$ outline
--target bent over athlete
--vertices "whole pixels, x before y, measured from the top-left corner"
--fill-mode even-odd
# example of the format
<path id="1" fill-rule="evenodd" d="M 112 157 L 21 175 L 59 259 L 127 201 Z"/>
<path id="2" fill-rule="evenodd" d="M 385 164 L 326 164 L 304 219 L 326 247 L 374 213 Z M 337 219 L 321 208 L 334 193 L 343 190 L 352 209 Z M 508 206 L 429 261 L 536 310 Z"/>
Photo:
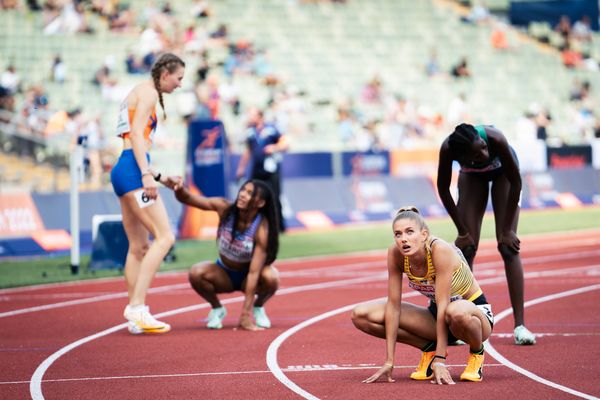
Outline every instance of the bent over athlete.
<path id="1" fill-rule="evenodd" d="M 524 325 L 524 273 L 519 253 L 520 249 L 520 241 L 516 235 L 519 213 L 519 202 L 522 184 L 516 155 L 506 138 L 500 131 L 491 126 L 459 124 L 454 131 L 441 145 L 439 156 L 437 187 L 440 198 L 458 231 L 458 236 L 455 243 L 463 252 L 471 268 L 479 244 L 482 222 L 487 206 L 491 183 L 491 197 L 494 214 L 495 230 L 499 251 L 503 259 L 514 318 L 514 339 L 516 344 L 521 345 L 535 344 L 535 337 Z M 460 163 L 460 173 L 458 179 L 458 201 L 456 205 L 449 191 L 453 161 Z"/>
<path id="2" fill-rule="evenodd" d="M 425 221 L 415 207 L 400 208 L 393 222 L 394 243 L 388 249 L 387 257 L 388 277 L 388 300 L 384 303 L 358 305 L 352 312 L 352 321 L 357 328 L 369 334 L 386 340 L 386 361 L 378 371 L 362 382 L 371 383 L 386 375 L 388 382 L 393 382 L 392 374 L 394 363 L 396 342 L 408 344 L 423 351 L 420 363 L 409 378 L 417 380 L 432 380 L 438 384 L 454 384 L 453 380 L 445 364 L 447 345 L 459 339 L 467 343 L 471 349 L 466 368 L 460 376 L 460 380 L 481 381 L 483 376 L 484 347 L 483 342 L 491 335 L 493 324 L 492 310 L 466 262 L 457 248 L 431 235 Z M 423 307 L 402 301 L 402 282 L 403 274 L 407 275 L 410 287 L 430 298 L 429 307 Z"/>

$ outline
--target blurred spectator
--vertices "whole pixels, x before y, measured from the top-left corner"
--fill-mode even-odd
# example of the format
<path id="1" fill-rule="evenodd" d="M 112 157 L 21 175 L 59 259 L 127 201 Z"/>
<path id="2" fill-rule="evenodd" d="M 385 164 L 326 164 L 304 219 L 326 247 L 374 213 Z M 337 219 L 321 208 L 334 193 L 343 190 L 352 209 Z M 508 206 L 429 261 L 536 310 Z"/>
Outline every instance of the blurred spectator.
<path id="1" fill-rule="evenodd" d="M 588 42 L 592 40 L 592 34 L 591 21 L 588 15 L 584 15 L 581 19 L 575 22 L 572 29 L 571 33 L 573 39 L 584 42 Z"/>
<path id="2" fill-rule="evenodd" d="M 572 87 L 569 94 L 569 101 L 580 101 L 586 98 L 590 95 L 591 84 L 588 80 L 581 82 L 577 79 L 574 79 Z"/>
<path id="3" fill-rule="evenodd" d="M 234 115 L 238 116 L 240 112 L 240 107 L 239 90 L 235 85 L 233 79 L 230 77 L 223 82 L 219 85 L 218 89 L 219 99 L 230 107 L 231 107 L 231 111 Z"/>
<path id="4" fill-rule="evenodd" d="M 437 76 L 441 74 L 441 70 L 438 61 L 437 56 L 437 52 L 434 48 L 430 52 L 429 60 L 427 62 L 425 66 L 425 71 L 427 76 L 429 77 L 433 77 Z"/>
<path id="5" fill-rule="evenodd" d="M 7 90 L 10 95 L 12 95 L 20 91 L 21 80 L 19 76 L 16 72 L 14 65 L 9 65 L 0 77 L 0 86 Z"/>
<path id="6" fill-rule="evenodd" d="M 467 23 L 482 24 L 488 22 L 490 18 L 490 13 L 486 5 L 483 1 L 473 1 L 468 15 L 461 18 L 462 21 Z"/>
<path id="7" fill-rule="evenodd" d="M 570 19 L 567 15 L 562 15 L 559 20 L 559 21 L 555 27 L 554 30 L 562 36 L 565 42 L 569 42 L 571 35 L 571 29 L 572 31 Z"/>
<path id="8" fill-rule="evenodd" d="M 506 50 L 510 49 L 510 47 L 507 36 L 507 26 L 503 23 L 499 22 L 495 24 L 491 34 L 491 39 L 490 37 L 492 48 L 498 50 Z"/>
<path id="9" fill-rule="evenodd" d="M 0 110 L 13 111 L 14 111 L 14 109 L 15 103 L 13 94 L 7 89 L 4 87 L 0 85 Z M 0 119 L 1 122 L 4 119 Z"/>
<path id="10" fill-rule="evenodd" d="M 104 137 L 99 116 L 95 116 L 82 123 L 77 133 L 74 137 L 83 147 L 85 152 L 84 156 L 89 172 L 89 177 L 90 189 L 99 189 L 102 185 L 102 175 L 103 171 L 102 162 L 102 152 L 105 146 L 104 141 Z"/>
<path id="11" fill-rule="evenodd" d="M 354 136 L 354 120 L 352 114 L 350 110 L 343 106 L 338 106 L 337 111 L 337 121 L 338 135 L 342 142 L 343 143 L 350 143 Z"/>
<path id="12" fill-rule="evenodd" d="M 361 100 L 366 103 L 371 104 L 376 104 L 381 103 L 382 97 L 382 84 L 380 79 L 376 74 L 372 79 L 367 82 L 364 86 L 361 93 Z"/>
<path id="13" fill-rule="evenodd" d="M 200 59 L 197 66 L 196 75 L 198 82 L 204 82 L 206 79 L 210 70 L 210 67 L 208 61 L 208 53 L 205 49 L 200 55 Z"/>
<path id="14" fill-rule="evenodd" d="M 13 9 L 17 9 L 19 5 L 18 1 L 16 0 L 0 0 L 0 9 L 4 10 Z"/>
<path id="15" fill-rule="evenodd" d="M 191 15 L 196 18 L 205 18 L 209 17 L 212 13 L 209 2 L 206 0 L 193 0 L 190 10 Z"/>
<path id="16" fill-rule="evenodd" d="M 468 62 L 466 58 L 467 57 L 463 57 L 457 64 L 452 67 L 451 71 L 451 75 L 455 78 L 471 77 L 471 72 L 468 67 Z"/>
<path id="17" fill-rule="evenodd" d="M 59 54 L 55 55 L 51 69 L 51 80 L 58 83 L 64 83 L 67 78 L 67 73 L 68 69 L 66 65 Z"/>
<path id="18" fill-rule="evenodd" d="M 116 32 L 129 32 L 135 30 L 135 17 L 131 9 L 129 4 L 125 3 L 119 3 L 114 7 L 114 11 L 107 17 L 108 25 L 110 30 Z"/>
<path id="19" fill-rule="evenodd" d="M 583 59 L 582 54 L 571 47 L 570 42 L 567 41 L 561 48 L 561 56 L 563 64 L 566 67 L 572 69 L 580 67 L 582 65 Z"/>
<path id="20" fill-rule="evenodd" d="M 92 31 L 87 22 L 84 12 L 83 3 L 70 0 L 62 4 L 58 1 L 47 1 L 45 4 L 47 23 L 44 28 L 44 34 L 48 35 L 63 34 L 73 34 L 79 32 L 84 32 L 91 33 Z"/>
<path id="21" fill-rule="evenodd" d="M 541 108 L 539 112 L 535 117 L 536 131 L 536 135 L 538 140 L 547 141 L 549 135 L 548 128 L 552 120 L 551 114 L 547 108 Z"/>

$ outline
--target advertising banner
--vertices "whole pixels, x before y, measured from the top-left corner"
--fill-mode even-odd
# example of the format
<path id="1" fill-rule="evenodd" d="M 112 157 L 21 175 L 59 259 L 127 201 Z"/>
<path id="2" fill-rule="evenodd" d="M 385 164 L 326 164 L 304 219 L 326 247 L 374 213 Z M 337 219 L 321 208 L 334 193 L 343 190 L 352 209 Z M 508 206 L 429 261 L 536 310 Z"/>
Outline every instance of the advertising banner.
<path id="1" fill-rule="evenodd" d="M 0 195 L 0 238 L 11 237 L 18 237 L 31 236 L 32 233 L 43 230 L 44 226 L 37 209 L 29 193 L 19 193 L 15 194 L 4 194 Z"/>
<path id="2" fill-rule="evenodd" d="M 186 173 L 185 184 L 190 192 L 209 197 L 228 197 L 228 176 L 227 145 L 224 127 L 220 121 L 214 120 L 200 120 L 191 122 L 188 128 L 188 143 L 186 155 Z M 184 207 L 180 222 L 180 238 L 205 238 L 214 237 L 218 223 L 217 213 L 204 211 L 190 207 Z"/>

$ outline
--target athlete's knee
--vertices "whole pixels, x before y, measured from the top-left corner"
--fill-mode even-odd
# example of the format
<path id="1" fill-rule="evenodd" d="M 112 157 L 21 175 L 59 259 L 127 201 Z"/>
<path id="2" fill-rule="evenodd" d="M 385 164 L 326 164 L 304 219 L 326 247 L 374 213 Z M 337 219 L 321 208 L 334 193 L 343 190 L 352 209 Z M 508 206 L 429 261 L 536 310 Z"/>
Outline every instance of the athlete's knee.
<path id="1" fill-rule="evenodd" d="M 519 253 L 515 251 L 505 244 L 501 243 L 499 243 L 497 247 L 499 252 L 503 259 L 504 260 L 509 260 L 515 257 L 519 257 L 518 256 Z"/>
<path id="2" fill-rule="evenodd" d="M 162 245 L 168 249 L 170 249 L 175 243 L 176 239 L 174 235 L 171 231 L 168 231 L 158 235 L 155 239 L 155 240 L 159 241 Z"/>
<path id="3" fill-rule="evenodd" d="M 446 323 L 452 328 L 463 327 L 467 325 L 470 320 L 471 316 L 470 314 L 459 308 L 451 308 L 447 309 L 445 319 L 446 317 Z"/>
<path id="4" fill-rule="evenodd" d="M 203 266 L 199 265 L 195 265 L 190 268 L 190 269 L 188 273 L 188 279 L 191 285 L 195 287 L 201 286 L 205 280 L 205 269 Z"/>
<path id="5" fill-rule="evenodd" d="M 138 243 L 132 242 L 129 244 L 129 248 L 128 250 L 129 254 L 133 256 L 136 260 L 140 261 L 143 259 L 147 252 L 149 248 L 149 244 L 148 242 Z"/>
<path id="6" fill-rule="evenodd" d="M 363 325 L 364 323 L 367 319 L 368 314 L 367 310 L 365 306 L 359 305 L 354 308 L 351 313 L 351 319 L 353 323 L 358 329 L 363 330 Z"/>
<path id="7" fill-rule="evenodd" d="M 274 292 L 278 289 L 279 285 L 279 278 L 278 274 L 275 270 L 269 269 L 268 271 L 264 271 L 261 275 L 261 278 L 259 284 L 264 290 L 270 292 Z"/>

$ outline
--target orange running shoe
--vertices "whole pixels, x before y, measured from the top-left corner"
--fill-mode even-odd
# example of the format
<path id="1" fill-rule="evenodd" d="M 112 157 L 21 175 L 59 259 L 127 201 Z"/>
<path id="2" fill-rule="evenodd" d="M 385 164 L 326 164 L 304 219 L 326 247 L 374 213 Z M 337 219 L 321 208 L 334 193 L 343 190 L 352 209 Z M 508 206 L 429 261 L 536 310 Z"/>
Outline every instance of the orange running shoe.
<path id="1" fill-rule="evenodd" d="M 467 365 L 460 377 L 461 380 L 466 381 L 478 382 L 482 380 L 483 376 L 483 370 L 484 354 L 476 354 L 470 353 L 468 358 Z"/>

